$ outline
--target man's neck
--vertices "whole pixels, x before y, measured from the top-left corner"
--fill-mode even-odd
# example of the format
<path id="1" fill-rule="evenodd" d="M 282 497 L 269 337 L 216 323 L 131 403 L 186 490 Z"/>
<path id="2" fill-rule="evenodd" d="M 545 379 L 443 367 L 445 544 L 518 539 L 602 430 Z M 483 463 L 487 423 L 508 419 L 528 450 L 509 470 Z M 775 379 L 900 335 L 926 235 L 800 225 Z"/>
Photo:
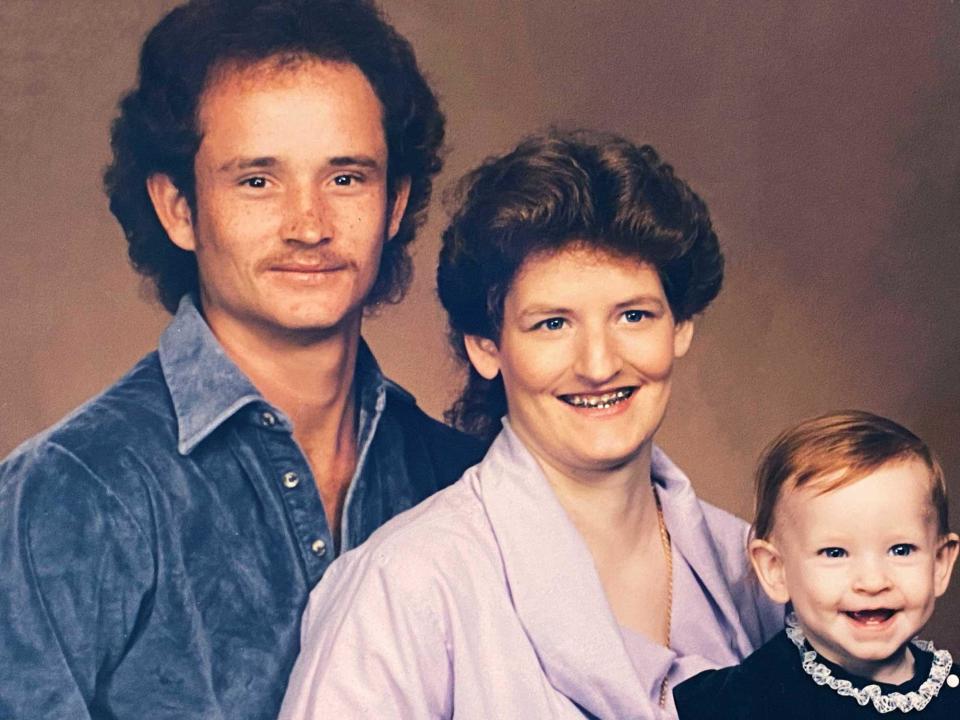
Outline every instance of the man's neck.
<path id="1" fill-rule="evenodd" d="M 314 333 L 277 332 L 246 326 L 221 317 L 207 317 L 208 324 L 229 357 L 251 381 L 269 403 L 282 411 L 293 423 L 295 438 L 305 455 L 315 479 L 335 542 L 339 543 L 339 531 L 345 493 L 356 468 L 356 411 L 354 379 L 360 332 L 360 315 L 333 329 Z"/>

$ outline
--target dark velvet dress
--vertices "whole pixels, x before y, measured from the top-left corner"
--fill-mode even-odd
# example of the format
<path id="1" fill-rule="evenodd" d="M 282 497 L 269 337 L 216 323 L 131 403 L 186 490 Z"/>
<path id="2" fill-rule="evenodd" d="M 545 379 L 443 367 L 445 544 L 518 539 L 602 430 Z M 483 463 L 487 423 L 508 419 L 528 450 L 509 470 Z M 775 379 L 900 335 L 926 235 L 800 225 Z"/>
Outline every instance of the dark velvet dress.
<path id="1" fill-rule="evenodd" d="M 925 720 L 960 720 L 960 687 L 951 687 L 951 680 L 944 682 L 938 693 L 922 711 L 911 710 L 907 713 L 897 710 L 882 714 L 870 703 L 862 707 L 854 697 L 840 695 L 830 687 L 818 685 L 803 669 L 798 649 L 782 631 L 738 666 L 703 672 L 676 686 L 674 695 L 680 720 L 862 720 L 866 718 L 884 718 L 895 720 L 907 716 Z M 821 657 L 819 661 L 828 667 L 835 678 L 849 680 L 856 689 L 877 683 L 883 693 L 916 691 L 929 675 L 933 659 L 933 654 L 911 646 L 915 659 L 915 678 L 897 686 L 872 681 L 852 675 Z M 959 669 L 954 665 L 949 672 L 956 676 Z"/>

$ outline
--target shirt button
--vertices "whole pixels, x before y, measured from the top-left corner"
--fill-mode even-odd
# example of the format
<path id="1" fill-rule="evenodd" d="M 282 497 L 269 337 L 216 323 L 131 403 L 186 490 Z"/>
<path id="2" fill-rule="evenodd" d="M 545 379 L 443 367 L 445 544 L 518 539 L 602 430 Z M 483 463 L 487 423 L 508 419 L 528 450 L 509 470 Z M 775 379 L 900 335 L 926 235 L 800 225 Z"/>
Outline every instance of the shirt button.
<path id="1" fill-rule="evenodd" d="M 277 421 L 276 417 L 273 413 L 268 411 L 264 411 L 260 416 L 262 424 L 267 427 L 271 427 L 275 425 Z"/>
<path id="2" fill-rule="evenodd" d="M 295 489 L 299 484 L 300 480 L 298 474 L 292 471 L 288 471 L 283 475 L 282 480 L 283 486 L 289 489 Z"/>
<path id="3" fill-rule="evenodd" d="M 321 557 L 325 554 L 326 550 L 326 545 L 325 541 L 321 539 L 317 539 L 311 544 L 311 549 L 316 555 Z"/>
<path id="4" fill-rule="evenodd" d="M 948 686 L 952 688 L 956 688 L 960 683 L 960 678 L 955 674 L 950 674 L 946 680 Z"/>

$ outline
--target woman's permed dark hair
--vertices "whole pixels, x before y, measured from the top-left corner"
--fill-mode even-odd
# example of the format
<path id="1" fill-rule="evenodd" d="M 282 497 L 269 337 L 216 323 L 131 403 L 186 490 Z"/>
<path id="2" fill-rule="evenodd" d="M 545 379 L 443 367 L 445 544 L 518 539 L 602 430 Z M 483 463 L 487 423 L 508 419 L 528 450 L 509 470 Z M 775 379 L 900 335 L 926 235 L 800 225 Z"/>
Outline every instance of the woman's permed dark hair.
<path id="1" fill-rule="evenodd" d="M 129 245 L 128 253 L 135 270 L 154 281 L 159 299 L 173 313 L 182 294 L 198 290 L 197 265 L 193 254 L 175 247 L 162 228 L 147 193 L 146 179 L 157 172 L 168 175 L 196 213 L 194 158 L 201 140 L 197 123 L 198 105 L 211 73 L 228 63 L 253 64 L 272 58 L 286 60 L 304 57 L 356 65 L 363 72 L 381 101 L 388 154 L 388 189 L 395 191 L 397 181 L 408 176 L 411 183 L 409 200 L 397 234 L 384 248 L 379 273 L 366 304 L 399 301 L 409 284 L 412 265 L 407 247 L 424 218 L 431 194 L 433 176 L 440 170 L 445 121 L 433 93 L 419 69 L 411 45 L 388 24 L 376 6 L 367 0 L 194 0 L 172 10 L 149 32 L 141 51 L 138 84 L 122 98 L 112 130 L 113 161 L 105 171 L 104 182 L 111 210 L 121 224 Z"/>
<path id="2" fill-rule="evenodd" d="M 720 291 L 725 263 L 705 204 L 648 145 L 638 146 L 619 136 L 586 130 L 554 130 L 525 139 L 510 153 L 489 159 L 463 178 L 454 196 L 456 207 L 443 237 L 437 277 L 439 297 L 448 315 L 451 346 L 469 371 L 462 395 L 446 413 L 448 423 L 488 440 L 499 431 L 507 406 L 502 379 L 486 380 L 469 365 L 463 342 L 464 335 L 474 335 L 498 341 L 505 297 L 525 260 L 533 255 L 557 252 L 574 243 L 624 258 L 651 264 L 658 270 L 675 322 L 688 320 L 705 309 Z"/>

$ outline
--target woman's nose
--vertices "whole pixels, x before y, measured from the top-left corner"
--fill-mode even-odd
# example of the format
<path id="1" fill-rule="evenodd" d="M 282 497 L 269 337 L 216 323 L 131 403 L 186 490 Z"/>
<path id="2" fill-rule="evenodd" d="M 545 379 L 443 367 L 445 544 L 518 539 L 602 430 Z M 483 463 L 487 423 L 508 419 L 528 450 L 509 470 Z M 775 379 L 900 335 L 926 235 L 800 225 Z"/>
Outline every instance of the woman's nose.
<path id="1" fill-rule="evenodd" d="M 615 341 L 606 330 L 584 331 L 578 339 L 574 364 L 574 371 L 579 377 L 593 385 L 602 385 L 615 377 L 623 367 L 623 361 L 617 345 Z"/>

